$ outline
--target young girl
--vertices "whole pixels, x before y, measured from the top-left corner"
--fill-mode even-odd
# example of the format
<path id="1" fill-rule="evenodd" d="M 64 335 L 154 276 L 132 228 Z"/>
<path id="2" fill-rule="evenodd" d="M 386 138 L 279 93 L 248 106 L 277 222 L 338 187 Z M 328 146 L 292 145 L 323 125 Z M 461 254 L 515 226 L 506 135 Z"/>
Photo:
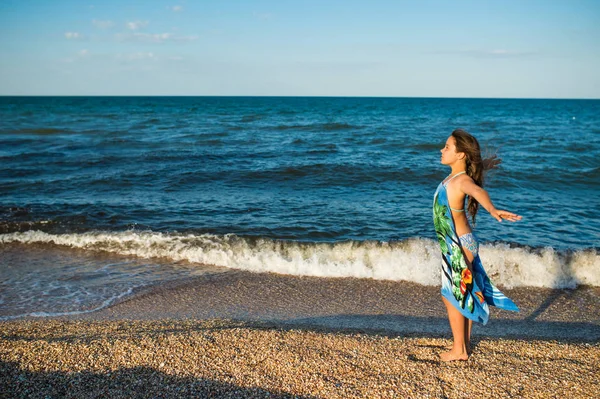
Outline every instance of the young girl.
<path id="1" fill-rule="evenodd" d="M 467 360 L 470 354 L 470 339 L 472 320 L 487 324 L 490 304 L 507 310 L 518 311 L 518 307 L 492 284 L 485 271 L 478 256 L 478 243 L 467 218 L 468 212 L 474 224 L 479 204 L 501 223 L 503 219 L 513 222 L 521 219 L 521 216 L 494 207 L 486 190 L 483 189 L 483 171 L 497 167 L 500 162 L 498 158 L 481 159 L 479 143 L 473 136 L 461 129 L 456 129 L 450 136 L 441 152 L 441 163 L 451 167 L 451 174 L 439 184 L 434 196 L 433 212 L 435 229 L 442 253 L 442 299 L 446 306 L 453 337 L 453 345 L 451 350 L 440 355 L 441 361 Z M 468 196 L 467 209 L 463 206 Z"/>

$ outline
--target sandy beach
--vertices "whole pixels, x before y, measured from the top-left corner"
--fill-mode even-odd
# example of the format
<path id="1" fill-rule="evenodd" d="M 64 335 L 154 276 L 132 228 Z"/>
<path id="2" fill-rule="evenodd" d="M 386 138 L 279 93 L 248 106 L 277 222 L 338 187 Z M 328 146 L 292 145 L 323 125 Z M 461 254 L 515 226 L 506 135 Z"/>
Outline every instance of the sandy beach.
<path id="1" fill-rule="evenodd" d="M 426 287 L 411 283 L 349 278 L 334 279 L 231 271 L 143 292 L 99 312 L 59 318 L 18 320 L 0 323 L 1 393 L 5 397 L 235 397 L 362 398 L 427 397 L 462 398 L 467 396 L 513 398 L 598 397 L 600 357 L 600 290 L 597 286 L 563 290 L 525 288 L 504 290 L 521 308 L 520 314 L 493 310 L 490 324 L 473 328 L 474 352 L 467 362 L 447 364 L 438 361 L 438 354 L 451 344 L 450 333 L 437 287 Z"/>

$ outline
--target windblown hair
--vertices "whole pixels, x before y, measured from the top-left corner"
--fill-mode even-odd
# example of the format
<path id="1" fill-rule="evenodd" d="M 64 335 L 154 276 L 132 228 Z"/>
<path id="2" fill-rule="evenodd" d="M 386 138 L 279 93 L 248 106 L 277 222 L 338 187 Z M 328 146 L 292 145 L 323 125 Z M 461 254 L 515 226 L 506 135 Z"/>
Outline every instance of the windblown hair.
<path id="1" fill-rule="evenodd" d="M 471 177 L 478 186 L 483 187 L 484 183 L 484 172 L 488 170 L 497 168 L 501 161 L 496 155 L 483 159 L 481 155 L 480 145 L 475 137 L 462 129 L 457 129 L 452 132 L 451 136 L 455 138 L 456 151 L 465 153 L 466 159 L 466 174 Z M 474 225 L 479 206 L 479 203 L 473 198 L 469 196 L 468 201 L 467 210 L 471 217 Z"/>

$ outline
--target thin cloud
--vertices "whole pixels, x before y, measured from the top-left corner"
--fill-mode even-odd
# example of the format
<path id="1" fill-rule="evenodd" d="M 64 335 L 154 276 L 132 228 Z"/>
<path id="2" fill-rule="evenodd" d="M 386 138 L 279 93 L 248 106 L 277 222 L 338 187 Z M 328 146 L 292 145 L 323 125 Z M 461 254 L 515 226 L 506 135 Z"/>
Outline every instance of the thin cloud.
<path id="1" fill-rule="evenodd" d="M 134 31 L 143 28 L 148 25 L 149 21 L 131 21 L 126 23 L 127 28 Z"/>
<path id="2" fill-rule="evenodd" d="M 62 59 L 62 62 L 67 63 L 72 63 L 79 60 L 90 57 L 90 53 L 88 49 L 82 49 L 76 53 L 76 55 L 66 58 Z"/>
<path id="3" fill-rule="evenodd" d="M 92 23 L 96 28 L 103 29 L 109 29 L 113 27 L 114 25 L 114 23 L 112 21 L 108 20 L 98 20 L 94 19 L 93 21 L 92 19 Z"/>
<path id="4" fill-rule="evenodd" d="M 465 50 L 457 50 L 441 51 L 433 52 L 433 54 L 442 54 L 457 55 L 469 57 L 474 58 L 523 58 L 532 56 L 537 54 L 536 52 L 528 51 L 518 51 L 503 49 L 493 49 L 489 50 L 485 49 L 467 49 Z"/>
<path id="5" fill-rule="evenodd" d="M 65 34 L 64 34 L 66 39 L 73 40 L 81 39 L 83 36 L 78 32 L 65 32 Z"/>
<path id="6" fill-rule="evenodd" d="M 490 50 L 486 50 L 472 51 L 463 52 L 467 55 L 478 57 L 501 58 L 527 57 L 536 54 L 533 52 L 514 51 L 503 49 L 494 49 Z"/>
<path id="7" fill-rule="evenodd" d="M 174 5 L 176 6 L 172 6 L 168 8 L 174 12 L 179 12 L 183 10 L 183 6 L 179 5 Z"/>
<path id="8" fill-rule="evenodd" d="M 102 62 L 119 61 L 122 63 L 134 63 L 137 61 L 158 61 L 165 58 L 164 57 L 160 57 L 154 52 L 143 52 L 121 53 L 113 54 L 115 53 L 92 53 L 87 49 L 81 49 L 70 57 L 61 60 L 66 63 L 72 63 L 89 59 Z"/>
<path id="9" fill-rule="evenodd" d="M 152 52 L 134 52 L 136 53 L 122 54 L 117 54 L 116 58 L 119 60 L 124 61 L 128 61 L 151 60 L 156 60 L 158 59 L 156 55 Z"/>
<path id="10" fill-rule="evenodd" d="M 115 36 L 118 41 L 126 42 L 127 41 L 134 41 L 152 43 L 177 42 L 177 41 L 182 42 L 197 40 L 200 37 L 196 35 L 186 36 L 182 36 L 176 35 L 172 33 L 164 33 L 156 34 L 142 33 L 136 32 L 131 34 L 118 34 Z"/>

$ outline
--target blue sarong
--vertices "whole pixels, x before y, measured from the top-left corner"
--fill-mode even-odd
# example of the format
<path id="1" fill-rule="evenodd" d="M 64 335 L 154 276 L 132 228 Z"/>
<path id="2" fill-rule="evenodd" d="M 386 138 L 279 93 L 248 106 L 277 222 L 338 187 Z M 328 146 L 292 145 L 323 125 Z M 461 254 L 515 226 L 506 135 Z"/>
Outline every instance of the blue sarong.
<path id="1" fill-rule="evenodd" d="M 467 318 L 485 325 L 489 318 L 489 305 L 512 311 L 520 311 L 515 303 L 494 286 L 485 271 L 478 253 L 472 263 L 472 273 L 467 266 L 466 260 L 456 231 L 449 204 L 445 185 L 440 183 L 434 195 L 433 208 L 433 216 L 435 229 L 442 254 L 442 281 L 441 294 L 446 299 Z"/>

